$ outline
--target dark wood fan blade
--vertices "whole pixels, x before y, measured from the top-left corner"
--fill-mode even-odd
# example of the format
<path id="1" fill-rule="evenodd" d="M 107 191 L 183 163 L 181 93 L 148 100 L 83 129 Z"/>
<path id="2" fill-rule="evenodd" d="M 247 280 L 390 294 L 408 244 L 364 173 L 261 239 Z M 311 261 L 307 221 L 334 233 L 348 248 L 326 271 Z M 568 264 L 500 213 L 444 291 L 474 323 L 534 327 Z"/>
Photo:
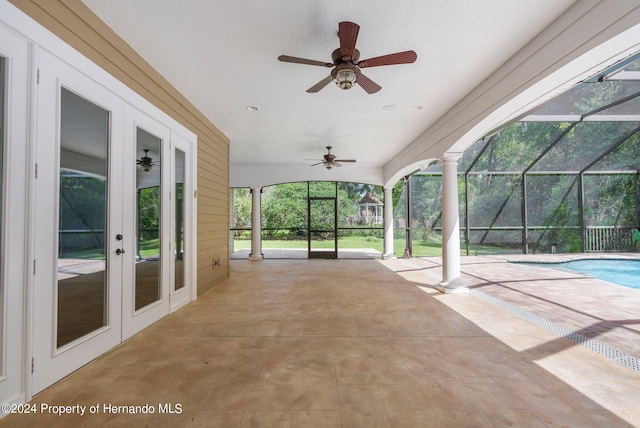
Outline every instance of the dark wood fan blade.
<path id="1" fill-rule="evenodd" d="M 329 76 L 324 79 L 308 89 L 307 90 L 306 92 L 311 93 L 315 93 L 319 91 L 329 84 L 333 79 L 332 76 Z"/>
<path id="2" fill-rule="evenodd" d="M 381 87 L 363 74 L 360 74 L 357 78 L 356 83 L 360 85 L 368 94 L 372 94 L 378 92 L 381 88 Z"/>
<path id="3" fill-rule="evenodd" d="M 334 162 L 352 163 L 354 163 L 356 162 L 356 160 L 350 159 L 351 160 L 339 159 L 335 159 Z"/>
<path id="4" fill-rule="evenodd" d="M 324 163 L 324 161 L 322 162 L 316 163 L 309 166 L 316 166 Z"/>
<path id="5" fill-rule="evenodd" d="M 415 62 L 417 58 L 417 54 L 412 50 L 401 52 L 396 53 L 372 58 L 361 61 L 359 61 L 358 65 L 360 68 L 381 66 L 388 65 L 404 64 L 411 63 Z"/>
<path id="6" fill-rule="evenodd" d="M 338 34 L 340 41 L 340 47 L 342 58 L 346 57 L 352 60 L 354 52 L 360 26 L 352 22 L 345 21 L 339 23 L 339 30 Z"/>
<path id="7" fill-rule="evenodd" d="M 327 67 L 333 67 L 332 63 L 325 62 L 301 58 L 284 55 L 280 55 L 278 58 L 279 61 L 284 62 L 295 63 L 300 64 L 320 66 Z"/>

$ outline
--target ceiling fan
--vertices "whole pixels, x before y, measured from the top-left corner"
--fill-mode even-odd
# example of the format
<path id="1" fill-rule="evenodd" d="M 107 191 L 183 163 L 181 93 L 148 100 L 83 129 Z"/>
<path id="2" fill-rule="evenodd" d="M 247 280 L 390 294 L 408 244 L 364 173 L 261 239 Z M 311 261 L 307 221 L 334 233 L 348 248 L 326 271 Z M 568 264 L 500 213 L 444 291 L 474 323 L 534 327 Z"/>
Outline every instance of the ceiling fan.
<path id="1" fill-rule="evenodd" d="M 140 165 L 145 172 L 149 172 L 152 168 L 154 166 L 158 164 L 158 162 L 153 162 L 152 158 L 148 156 L 149 149 L 143 149 L 145 155 L 141 157 L 142 158 L 136 160 L 137 165 Z"/>
<path id="2" fill-rule="evenodd" d="M 324 165 L 326 169 L 331 169 L 334 167 L 341 167 L 342 165 L 340 162 L 356 163 L 356 160 L 350 159 L 336 159 L 335 155 L 331 153 L 332 146 L 326 146 L 328 153 L 323 156 L 324 159 L 317 163 L 310 165 L 315 166 L 322 164 Z M 314 160 L 312 159 L 306 159 L 309 160 Z"/>
<path id="3" fill-rule="evenodd" d="M 412 50 L 385 55 L 360 61 L 360 53 L 355 47 L 360 26 L 354 23 L 345 21 L 339 23 L 339 29 L 338 36 L 340 40 L 340 47 L 332 52 L 332 63 L 282 55 L 277 58 L 281 61 L 300 64 L 321 66 L 329 68 L 334 67 L 330 75 L 305 91 L 314 94 L 321 90 L 333 80 L 341 89 L 348 90 L 355 84 L 360 85 L 369 95 L 377 92 L 382 88 L 370 79 L 361 73 L 360 68 L 367 68 L 380 66 L 412 63 L 416 61 L 418 55 Z"/>

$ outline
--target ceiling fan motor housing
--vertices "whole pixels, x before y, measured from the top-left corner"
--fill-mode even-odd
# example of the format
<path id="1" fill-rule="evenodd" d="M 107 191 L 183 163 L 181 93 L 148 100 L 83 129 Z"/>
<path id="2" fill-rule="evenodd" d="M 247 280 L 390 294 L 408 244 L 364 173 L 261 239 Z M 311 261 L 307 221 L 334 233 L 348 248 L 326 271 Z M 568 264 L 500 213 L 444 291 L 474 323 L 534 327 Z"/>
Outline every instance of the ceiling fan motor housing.
<path id="1" fill-rule="evenodd" d="M 334 65 L 337 66 L 343 63 L 348 62 L 352 64 L 357 64 L 360 57 L 360 53 L 358 49 L 354 49 L 353 55 L 351 58 L 342 56 L 340 47 L 332 52 L 332 60 Z"/>

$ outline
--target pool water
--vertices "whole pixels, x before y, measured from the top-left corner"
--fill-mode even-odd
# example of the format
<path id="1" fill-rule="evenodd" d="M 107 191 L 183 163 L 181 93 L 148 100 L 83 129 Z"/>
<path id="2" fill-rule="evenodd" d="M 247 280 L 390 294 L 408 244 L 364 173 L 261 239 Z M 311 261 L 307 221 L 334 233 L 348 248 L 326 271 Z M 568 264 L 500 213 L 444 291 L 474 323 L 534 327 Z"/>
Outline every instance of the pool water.
<path id="1" fill-rule="evenodd" d="M 607 281 L 636 289 L 640 289 L 640 260 L 630 260 L 591 259 L 587 260 L 579 260 L 554 264 L 550 264 L 549 267 L 560 268 L 592 276 Z"/>

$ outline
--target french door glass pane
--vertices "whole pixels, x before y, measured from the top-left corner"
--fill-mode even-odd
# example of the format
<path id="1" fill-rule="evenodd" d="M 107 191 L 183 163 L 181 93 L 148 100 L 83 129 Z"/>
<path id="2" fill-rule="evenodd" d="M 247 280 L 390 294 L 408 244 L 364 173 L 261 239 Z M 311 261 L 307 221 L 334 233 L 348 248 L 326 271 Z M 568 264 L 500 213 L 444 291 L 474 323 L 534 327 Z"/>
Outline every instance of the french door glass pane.
<path id="1" fill-rule="evenodd" d="M 136 138 L 137 165 L 136 174 L 137 202 L 137 227 L 138 225 L 135 285 L 135 310 L 139 310 L 161 298 L 160 266 L 161 238 L 160 230 L 161 226 L 161 139 L 138 127 Z"/>
<path id="2" fill-rule="evenodd" d="M 59 201 L 58 249 L 57 347 L 61 347 L 102 327 L 107 324 L 105 303 L 107 288 L 105 235 L 108 205 L 107 197 L 108 181 L 109 112 L 67 89 L 61 88 L 61 103 Z"/>
<path id="3" fill-rule="evenodd" d="M 183 151 L 176 149 L 175 154 L 175 243 L 174 247 L 175 261 L 175 284 L 174 289 L 177 290 L 181 289 L 185 286 L 184 281 L 184 227 L 184 187 L 185 165 L 185 154 Z"/>

